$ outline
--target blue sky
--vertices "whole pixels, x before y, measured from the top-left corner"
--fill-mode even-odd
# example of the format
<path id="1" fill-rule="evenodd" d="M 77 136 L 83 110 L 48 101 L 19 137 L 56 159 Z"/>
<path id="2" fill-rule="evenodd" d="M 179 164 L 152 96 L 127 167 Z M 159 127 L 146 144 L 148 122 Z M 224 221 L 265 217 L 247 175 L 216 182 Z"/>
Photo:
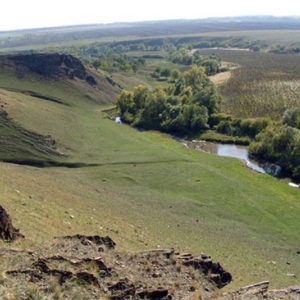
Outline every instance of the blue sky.
<path id="1" fill-rule="evenodd" d="M 1 0 L 0 31 L 31 28 L 48 27 L 66 25 L 102 23 L 123 22 L 157 20 L 178 19 L 194 19 L 210 17 L 251 15 L 266 15 L 283 16 L 300 15 L 300 9 L 298 3 L 294 0 L 277 1 L 263 0 L 254 0 L 250 1 L 240 0 L 208 0 L 204 1 L 198 0 L 186 0 L 182 1 L 174 0 L 126 0 L 86 0 L 82 1 L 78 0 Z"/>

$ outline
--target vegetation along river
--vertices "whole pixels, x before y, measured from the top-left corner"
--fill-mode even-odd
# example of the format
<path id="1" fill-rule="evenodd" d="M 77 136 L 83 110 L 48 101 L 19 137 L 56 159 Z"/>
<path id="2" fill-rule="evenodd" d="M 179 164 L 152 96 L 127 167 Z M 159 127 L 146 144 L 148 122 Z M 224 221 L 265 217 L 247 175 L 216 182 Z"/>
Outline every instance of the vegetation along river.
<path id="1" fill-rule="evenodd" d="M 229 144 L 222 144 L 203 141 L 198 141 L 194 140 L 192 141 L 183 141 L 183 143 L 186 147 L 194 149 L 200 151 L 216 154 L 216 155 L 234 157 L 244 161 L 247 166 L 248 167 L 258 172 L 263 173 L 267 173 L 271 175 L 276 177 L 280 174 L 281 168 L 278 166 L 266 163 L 267 164 L 260 164 L 257 162 L 250 159 L 249 156 L 248 150 L 246 146 L 242 146 Z"/>

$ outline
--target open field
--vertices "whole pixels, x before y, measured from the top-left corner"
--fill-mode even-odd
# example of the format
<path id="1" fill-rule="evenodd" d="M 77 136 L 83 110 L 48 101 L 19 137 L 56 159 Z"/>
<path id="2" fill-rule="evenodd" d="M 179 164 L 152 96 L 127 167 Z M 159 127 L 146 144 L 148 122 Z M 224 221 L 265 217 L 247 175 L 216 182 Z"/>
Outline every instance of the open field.
<path id="1" fill-rule="evenodd" d="M 69 101 L 70 106 L 66 107 L 56 103 L 33 99 L 5 91 L 8 114 L 18 123 L 41 134 L 50 133 L 52 138 L 59 141 L 58 148 L 68 149 L 67 161 L 91 164 L 95 166 L 71 169 L 62 167 L 40 168 L 1 163 L 1 203 L 11 215 L 14 223 L 27 236 L 26 247 L 31 247 L 54 236 L 79 233 L 109 235 L 115 240 L 120 248 L 131 251 L 168 247 L 172 246 L 182 251 L 195 253 L 204 252 L 209 253 L 233 274 L 232 288 L 268 279 L 273 287 L 281 287 L 296 284 L 298 279 L 285 275 L 289 273 L 299 274 L 299 237 L 297 231 L 300 208 L 298 191 L 267 175 L 254 173 L 245 168 L 238 160 L 188 150 L 179 143 L 158 133 L 134 131 L 129 127 L 112 122 L 102 111 L 103 106 L 82 100 L 71 103 L 70 93 L 60 94 L 62 100 Z M 28 82 L 27 89 L 34 88 Z"/>
<path id="2" fill-rule="evenodd" d="M 238 117 L 263 117 L 268 116 L 275 120 L 279 120 L 286 109 L 291 108 L 300 107 L 299 97 L 300 93 L 300 79 L 298 70 L 300 65 L 300 55 L 263 53 L 258 52 L 222 50 L 214 49 L 210 50 L 201 50 L 202 54 L 216 53 L 222 60 L 234 63 L 241 67 L 232 70 L 230 80 L 221 87 L 221 93 L 225 96 L 226 100 L 223 105 L 223 110 Z"/>

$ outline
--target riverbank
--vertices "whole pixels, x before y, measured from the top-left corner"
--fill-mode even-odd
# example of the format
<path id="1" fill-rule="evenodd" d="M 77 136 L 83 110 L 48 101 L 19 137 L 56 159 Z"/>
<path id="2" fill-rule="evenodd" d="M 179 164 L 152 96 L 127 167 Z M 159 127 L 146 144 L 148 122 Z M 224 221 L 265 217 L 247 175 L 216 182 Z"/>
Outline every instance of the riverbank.
<path id="1" fill-rule="evenodd" d="M 239 145 L 218 143 L 202 140 L 193 140 L 189 141 L 185 140 L 181 140 L 181 143 L 186 147 L 190 149 L 195 149 L 195 150 L 222 156 L 234 157 L 241 161 L 242 164 L 252 170 L 261 173 L 265 173 L 277 178 L 285 182 L 291 186 L 299 188 L 299 183 L 289 176 L 283 171 L 281 167 L 269 162 L 261 162 L 254 159 L 249 154 L 247 146 Z"/>

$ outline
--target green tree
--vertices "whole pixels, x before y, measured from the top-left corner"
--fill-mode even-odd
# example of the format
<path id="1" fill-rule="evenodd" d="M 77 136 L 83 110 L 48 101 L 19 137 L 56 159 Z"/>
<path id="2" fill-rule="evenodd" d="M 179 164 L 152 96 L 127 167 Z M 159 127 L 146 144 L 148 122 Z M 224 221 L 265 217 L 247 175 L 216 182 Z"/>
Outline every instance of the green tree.
<path id="1" fill-rule="evenodd" d="M 201 64 L 199 64 L 205 68 L 206 75 L 209 76 L 214 75 L 220 72 L 221 67 L 217 60 L 215 59 L 208 59 L 204 61 Z"/>
<path id="2" fill-rule="evenodd" d="M 143 109 L 149 99 L 150 93 L 149 89 L 145 86 L 143 85 L 139 85 L 135 87 L 133 91 L 133 101 L 137 110 Z"/>
<path id="3" fill-rule="evenodd" d="M 118 97 L 117 96 L 116 104 L 116 108 L 117 112 L 121 114 L 122 116 L 123 121 L 130 123 L 133 121 L 134 114 L 136 110 L 134 101 L 133 100 L 133 93 L 125 90 L 124 89 Z"/>
<path id="4" fill-rule="evenodd" d="M 300 178 L 300 130 L 286 125 L 277 126 L 273 125 L 274 126 L 268 126 L 265 130 L 258 134 L 255 142 L 251 143 L 249 149 L 250 153 L 260 158 L 273 162 L 277 164 L 287 171 L 291 173 L 291 175 L 295 177 Z"/>
<path id="5" fill-rule="evenodd" d="M 284 114 L 282 119 L 282 123 L 295 128 L 300 129 L 300 109 L 298 108 L 294 108 L 286 110 Z"/>
<path id="6" fill-rule="evenodd" d="M 168 68 L 164 68 L 166 69 L 161 70 L 160 75 L 167 78 L 170 77 L 171 73 L 171 70 Z"/>
<path id="7" fill-rule="evenodd" d="M 171 77 L 173 78 L 174 82 L 180 78 L 181 72 L 177 69 L 173 69 L 171 73 Z"/>
<path id="8" fill-rule="evenodd" d="M 184 76 L 186 84 L 186 85 L 190 85 L 195 90 L 200 90 L 202 89 L 209 84 L 210 81 L 205 72 L 205 68 L 200 66 L 194 66 L 193 68 L 188 71 L 185 72 L 183 76 Z"/>

